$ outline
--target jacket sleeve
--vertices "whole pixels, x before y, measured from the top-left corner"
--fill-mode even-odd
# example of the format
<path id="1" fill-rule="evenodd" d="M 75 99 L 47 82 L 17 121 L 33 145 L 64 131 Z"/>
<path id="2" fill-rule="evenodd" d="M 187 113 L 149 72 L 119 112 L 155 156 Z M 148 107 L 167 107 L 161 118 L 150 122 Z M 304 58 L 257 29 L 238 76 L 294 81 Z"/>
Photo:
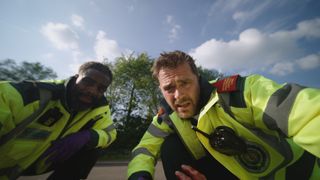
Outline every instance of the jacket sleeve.
<path id="1" fill-rule="evenodd" d="M 12 130 L 19 123 L 26 117 L 30 115 L 34 110 L 38 108 L 39 104 L 37 100 L 35 99 L 30 100 L 25 100 L 16 88 L 15 88 L 8 82 L 0 82 L 0 137 Z M 33 93 L 37 93 L 38 92 L 32 89 L 31 89 Z M 24 87 L 26 90 L 30 90 L 28 88 Z"/>
<path id="2" fill-rule="evenodd" d="M 296 99 L 293 104 L 291 112 L 289 115 L 288 130 L 288 136 L 293 138 L 294 142 L 303 148 L 316 156 L 320 158 L 320 135 L 319 131 L 320 123 L 320 90 L 311 88 L 305 88 L 297 95 Z"/>
<path id="3" fill-rule="evenodd" d="M 245 85 L 245 92 L 246 102 L 249 103 L 252 108 L 254 119 L 262 119 L 262 122 L 266 125 L 268 129 L 280 131 L 282 133 L 287 137 L 292 139 L 295 143 L 316 156 L 320 158 L 320 135 L 319 131 L 320 123 L 320 89 L 303 87 L 302 85 L 288 83 L 284 84 L 278 84 L 266 78 L 256 75 L 247 77 Z M 262 123 L 257 121 L 255 124 Z"/>
<path id="4" fill-rule="evenodd" d="M 103 108 L 105 112 L 100 116 L 96 117 L 99 118 L 100 118 L 94 125 L 91 132 L 92 135 L 96 141 L 96 143 L 93 143 L 97 146 L 95 147 L 100 147 L 105 148 L 109 146 L 113 141 L 115 141 L 117 133 L 113 122 L 111 118 L 111 112 L 109 106 L 104 106 Z"/>
<path id="5" fill-rule="evenodd" d="M 0 87 L 1 88 L 0 91 L 0 137 L 5 134 L 11 129 L 14 128 L 15 125 L 14 124 L 12 112 L 13 110 L 10 106 L 10 105 L 12 101 L 9 97 L 13 97 L 8 94 L 8 90 L 7 83 L 1 82 Z"/>
<path id="6" fill-rule="evenodd" d="M 132 151 L 132 158 L 128 166 L 128 179 L 132 180 L 137 179 L 142 176 L 148 179 L 153 178 L 155 166 L 158 158 L 160 154 L 160 148 L 163 142 L 164 142 L 164 138 L 174 131 L 164 122 L 157 120 L 159 119 L 158 115 L 153 118 L 153 120 L 148 129 L 145 133 L 140 142 Z"/>

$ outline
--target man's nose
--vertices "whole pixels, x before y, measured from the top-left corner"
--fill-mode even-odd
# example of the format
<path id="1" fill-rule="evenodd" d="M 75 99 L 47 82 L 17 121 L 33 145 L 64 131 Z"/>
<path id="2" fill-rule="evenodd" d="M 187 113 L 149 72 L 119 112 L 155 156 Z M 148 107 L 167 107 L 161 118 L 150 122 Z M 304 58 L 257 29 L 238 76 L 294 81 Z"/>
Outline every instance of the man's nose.
<path id="1" fill-rule="evenodd" d="M 183 94 L 181 90 L 177 88 L 174 93 L 174 95 L 175 99 L 179 99 L 182 95 Z"/>
<path id="2" fill-rule="evenodd" d="M 99 94 L 98 88 L 99 87 L 94 85 L 89 87 L 88 88 L 88 92 L 91 94 L 89 95 L 96 96 Z"/>

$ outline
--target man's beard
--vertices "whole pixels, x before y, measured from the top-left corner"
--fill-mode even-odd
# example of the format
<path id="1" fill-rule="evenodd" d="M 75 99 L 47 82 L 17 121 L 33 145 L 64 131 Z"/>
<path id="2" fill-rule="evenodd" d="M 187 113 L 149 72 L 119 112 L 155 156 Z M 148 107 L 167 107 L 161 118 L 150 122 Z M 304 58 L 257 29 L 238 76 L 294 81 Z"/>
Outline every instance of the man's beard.
<path id="1" fill-rule="evenodd" d="M 86 110 L 92 108 L 96 103 L 97 105 L 98 100 L 99 99 L 91 95 L 84 93 L 82 93 L 78 91 L 76 91 L 75 93 L 74 91 L 74 96 L 73 96 L 74 98 L 72 102 L 72 108 L 77 111 L 79 111 Z M 91 99 L 91 103 L 89 103 L 85 102 L 80 99 L 81 96 L 89 96 Z"/>
<path id="2" fill-rule="evenodd" d="M 187 97 L 184 97 L 178 100 L 174 103 L 175 110 L 181 118 L 187 118 L 192 117 L 195 113 L 194 105 L 192 101 L 193 100 Z M 181 110 L 182 107 L 182 112 Z"/>

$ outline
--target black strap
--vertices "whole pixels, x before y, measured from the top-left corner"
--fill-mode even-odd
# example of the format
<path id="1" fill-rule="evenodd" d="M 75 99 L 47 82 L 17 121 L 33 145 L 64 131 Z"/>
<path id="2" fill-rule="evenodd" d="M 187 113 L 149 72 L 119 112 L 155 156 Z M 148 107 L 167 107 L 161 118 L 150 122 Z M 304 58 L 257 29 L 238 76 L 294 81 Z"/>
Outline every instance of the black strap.
<path id="1" fill-rule="evenodd" d="M 315 165 L 316 157 L 310 153 L 306 151 L 305 151 L 303 155 L 295 162 L 286 169 L 286 179 L 309 179 L 312 174 L 314 163 Z M 303 172 L 302 170 L 303 168 Z"/>
<path id="2" fill-rule="evenodd" d="M 20 133 L 31 123 L 36 119 L 45 108 L 52 96 L 52 94 L 49 90 L 40 88 L 39 91 L 40 95 L 40 99 L 39 106 L 38 110 L 36 111 L 26 118 L 13 129 L 9 132 L 1 137 L 0 140 L 0 147 L 11 139 L 15 137 Z"/>
<path id="3" fill-rule="evenodd" d="M 234 115 L 231 110 L 230 105 L 230 93 L 220 93 L 218 94 L 219 98 L 219 102 L 222 107 L 226 113 L 232 117 L 232 118 L 236 120 L 235 116 Z"/>

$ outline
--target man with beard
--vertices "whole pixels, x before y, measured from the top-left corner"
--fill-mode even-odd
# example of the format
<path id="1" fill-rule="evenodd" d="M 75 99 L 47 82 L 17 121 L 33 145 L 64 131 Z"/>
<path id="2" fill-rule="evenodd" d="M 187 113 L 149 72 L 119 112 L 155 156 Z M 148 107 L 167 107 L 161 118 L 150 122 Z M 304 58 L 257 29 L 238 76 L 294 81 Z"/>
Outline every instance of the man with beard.
<path id="1" fill-rule="evenodd" d="M 252 75 L 245 77 L 236 75 L 209 82 L 199 75 L 197 68 L 192 57 L 181 51 L 161 53 L 159 58 L 155 61 L 152 69 L 153 75 L 159 84 L 164 100 L 161 104 L 161 109 L 155 117 L 140 142 L 132 151 L 132 158 L 128 167 L 128 180 L 142 180 L 153 179 L 154 167 L 159 157 L 161 158 L 167 180 L 179 179 L 208 180 L 215 179 L 320 179 L 320 136 L 318 130 L 320 126 L 320 89 L 302 87 L 296 84 L 278 84 L 260 75 Z"/>
<path id="2" fill-rule="evenodd" d="M 79 73 L 66 80 L 47 81 L 35 82 L 31 81 L 15 82 L 0 82 L 0 179 L 16 179 L 22 175 L 36 175 L 45 173 L 53 170 L 48 179 L 85 179 L 104 149 L 110 145 L 116 138 L 116 131 L 111 118 L 110 109 L 106 98 L 104 94 L 112 81 L 112 74 L 109 68 L 104 64 L 97 62 L 87 62 L 80 66 Z"/>

